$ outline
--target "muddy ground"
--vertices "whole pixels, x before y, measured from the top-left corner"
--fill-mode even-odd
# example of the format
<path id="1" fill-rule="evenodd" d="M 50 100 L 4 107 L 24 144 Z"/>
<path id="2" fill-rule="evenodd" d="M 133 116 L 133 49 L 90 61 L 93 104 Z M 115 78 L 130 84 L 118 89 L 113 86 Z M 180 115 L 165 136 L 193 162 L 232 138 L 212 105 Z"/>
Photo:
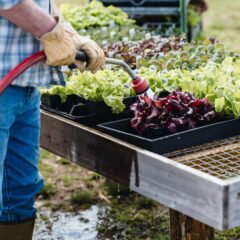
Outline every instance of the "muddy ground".
<path id="1" fill-rule="evenodd" d="M 73 164 L 66 160 L 42 150 L 40 164 L 40 168 L 45 180 L 45 187 L 41 193 L 37 198 L 38 218 L 34 236 L 34 240 L 134 240 L 168 240 L 169 230 L 168 208 L 135 193 L 99 175 Z M 240 227 L 229 231 L 216 233 L 216 240 L 240 240 Z"/>
<path id="2" fill-rule="evenodd" d="M 37 204 L 39 215 L 34 240 L 48 240 L 55 239 L 78 240 L 85 239 L 83 240 L 124 239 L 129 239 L 133 240 L 138 239 L 168 239 L 168 209 L 129 190 L 99 175 L 82 168 L 66 160 L 42 150 L 40 165 L 41 172 L 45 179 L 45 186 L 42 192 L 37 198 Z"/>

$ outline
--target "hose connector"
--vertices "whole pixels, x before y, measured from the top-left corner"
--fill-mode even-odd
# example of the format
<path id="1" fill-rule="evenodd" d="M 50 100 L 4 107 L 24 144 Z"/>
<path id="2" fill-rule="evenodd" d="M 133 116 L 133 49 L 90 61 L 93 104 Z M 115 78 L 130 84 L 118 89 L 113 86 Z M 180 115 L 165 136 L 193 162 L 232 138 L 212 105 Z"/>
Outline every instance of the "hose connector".
<path id="1" fill-rule="evenodd" d="M 132 86 L 134 90 L 137 95 L 140 95 L 144 93 L 148 90 L 150 86 L 148 82 L 148 81 L 145 80 L 145 79 L 138 76 L 134 81 L 133 79 Z"/>

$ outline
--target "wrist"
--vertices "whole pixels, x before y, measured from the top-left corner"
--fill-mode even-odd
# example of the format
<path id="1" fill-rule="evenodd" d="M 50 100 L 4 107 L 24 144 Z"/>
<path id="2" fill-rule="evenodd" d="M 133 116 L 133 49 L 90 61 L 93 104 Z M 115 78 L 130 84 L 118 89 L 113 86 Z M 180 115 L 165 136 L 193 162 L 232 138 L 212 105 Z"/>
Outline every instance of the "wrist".
<path id="1" fill-rule="evenodd" d="M 56 18 L 49 16 L 49 17 L 46 21 L 45 20 L 43 25 L 42 23 L 40 28 L 36 29 L 35 33 L 32 34 L 38 39 L 42 39 L 40 38 L 46 34 L 46 33 L 50 32 L 54 29 L 57 24 L 58 20 Z"/>

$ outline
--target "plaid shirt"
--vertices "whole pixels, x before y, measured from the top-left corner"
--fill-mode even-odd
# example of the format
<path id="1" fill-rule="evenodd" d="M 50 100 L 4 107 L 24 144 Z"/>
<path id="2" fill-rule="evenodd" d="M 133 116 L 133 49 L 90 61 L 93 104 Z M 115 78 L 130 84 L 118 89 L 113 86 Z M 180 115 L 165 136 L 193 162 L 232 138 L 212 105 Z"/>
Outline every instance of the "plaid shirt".
<path id="1" fill-rule="evenodd" d="M 0 80 L 13 68 L 26 58 L 39 51 L 43 49 L 39 41 L 36 39 L 29 33 L 24 32 L 24 31 L 4 18 L 0 17 Z M 59 67 L 49 67 L 43 62 L 34 65 L 17 78 L 12 84 L 23 87 L 29 86 L 34 87 L 47 87 L 52 84 L 64 85 L 65 84 L 63 75 Z M 7 9 L 12 7 L 22 1 L 20 0 L 0 0 L 0 9 Z M 51 11 L 51 0 L 33 0 L 49 14 Z"/>

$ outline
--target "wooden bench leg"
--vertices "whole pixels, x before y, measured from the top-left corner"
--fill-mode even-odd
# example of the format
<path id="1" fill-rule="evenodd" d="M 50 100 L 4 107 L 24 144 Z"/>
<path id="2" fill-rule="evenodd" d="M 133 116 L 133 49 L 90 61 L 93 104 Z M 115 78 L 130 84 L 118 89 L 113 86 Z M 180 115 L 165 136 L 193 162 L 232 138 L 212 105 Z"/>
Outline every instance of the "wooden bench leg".
<path id="1" fill-rule="evenodd" d="M 173 240 L 214 240 L 214 229 L 189 217 L 182 214 L 174 210 L 170 210 L 170 239 Z"/>

